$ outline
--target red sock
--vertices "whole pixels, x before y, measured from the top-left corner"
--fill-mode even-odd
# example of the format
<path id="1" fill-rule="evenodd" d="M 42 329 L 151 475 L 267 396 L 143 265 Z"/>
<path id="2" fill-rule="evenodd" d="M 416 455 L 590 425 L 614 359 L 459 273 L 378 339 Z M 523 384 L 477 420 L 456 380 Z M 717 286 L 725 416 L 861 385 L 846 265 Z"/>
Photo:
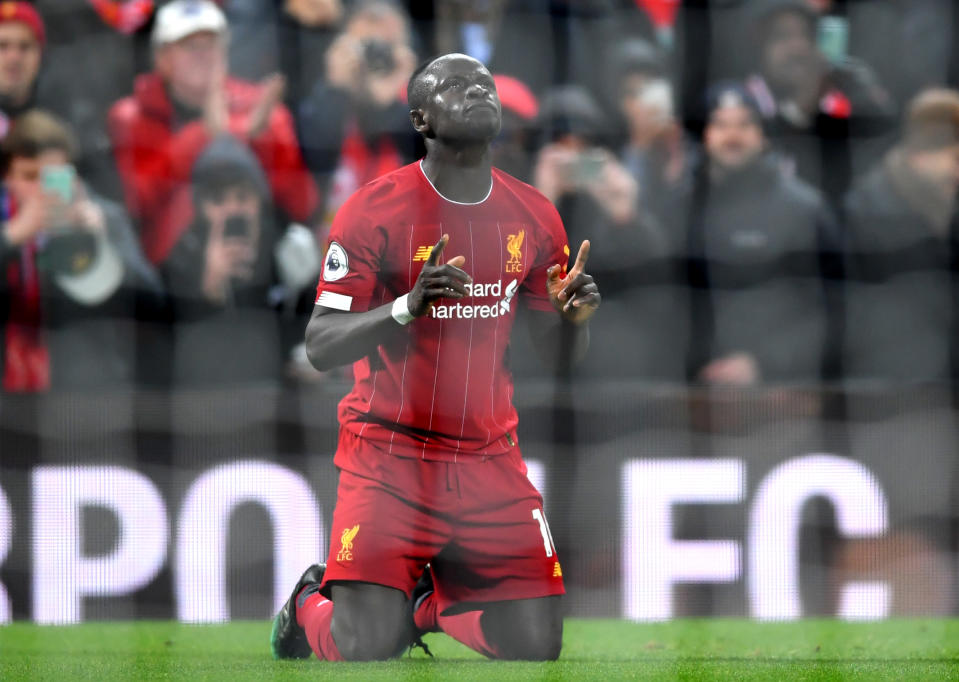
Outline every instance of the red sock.
<path id="1" fill-rule="evenodd" d="M 490 658 L 500 658 L 500 653 L 496 647 L 489 643 L 483 632 L 481 625 L 482 611 L 476 610 L 449 616 L 440 615 L 435 619 L 442 631 L 472 649 Z"/>
<path id="2" fill-rule="evenodd" d="M 337 648 L 331 633 L 331 624 L 333 612 L 333 603 L 317 592 L 308 596 L 303 604 L 296 609 L 297 624 L 304 628 L 310 647 L 319 660 L 340 661 L 344 660 Z"/>
<path id="3" fill-rule="evenodd" d="M 435 632 L 439 631 L 439 627 L 437 619 L 435 592 L 430 592 L 417 607 L 414 613 L 414 624 L 420 630 L 426 632 Z"/>

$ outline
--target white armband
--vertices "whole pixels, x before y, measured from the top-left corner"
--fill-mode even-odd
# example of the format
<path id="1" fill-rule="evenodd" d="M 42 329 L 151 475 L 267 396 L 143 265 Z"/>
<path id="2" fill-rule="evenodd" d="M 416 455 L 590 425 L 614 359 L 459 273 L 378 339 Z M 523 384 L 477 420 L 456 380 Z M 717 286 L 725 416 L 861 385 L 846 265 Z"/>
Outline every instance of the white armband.
<path id="1" fill-rule="evenodd" d="M 409 311 L 407 300 L 409 294 L 405 294 L 393 301 L 391 313 L 394 320 L 401 325 L 405 325 L 409 323 L 415 318 Z"/>

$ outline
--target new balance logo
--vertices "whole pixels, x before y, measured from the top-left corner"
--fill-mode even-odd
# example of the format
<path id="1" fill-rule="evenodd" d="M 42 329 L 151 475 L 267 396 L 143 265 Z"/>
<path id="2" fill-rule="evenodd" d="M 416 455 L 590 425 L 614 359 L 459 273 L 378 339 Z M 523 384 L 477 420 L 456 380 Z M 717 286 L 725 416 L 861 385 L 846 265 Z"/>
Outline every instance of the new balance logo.
<path id="1" fill-rule="evenodd" d="M 424 262 L 428 259 L 432 249 L 432 245 L 427 245 L 418 247 L 413 257 L 413 262 Z"/>

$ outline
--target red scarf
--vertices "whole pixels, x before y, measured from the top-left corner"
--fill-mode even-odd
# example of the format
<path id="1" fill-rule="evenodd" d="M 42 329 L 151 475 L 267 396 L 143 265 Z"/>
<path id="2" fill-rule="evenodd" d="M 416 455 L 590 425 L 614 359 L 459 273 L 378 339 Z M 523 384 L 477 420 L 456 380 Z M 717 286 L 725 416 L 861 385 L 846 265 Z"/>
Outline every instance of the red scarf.
<path id="1" fill-rule="evenodd" d="M 4 349 L 3 390 L 9 392 L 40 392 L 50 389 L 50 357 L 43 331 L 39 277 L 36 266 L 35 257 L 37 248 L 35 240 L 31 239 L 20 250 L 20 258 L 10 263 L 6 272 L 9 295 L 9 308 L 4 331 Z M 8 216 L 14 216 L 16 209 L 12 199 L 8 199 Z"/>

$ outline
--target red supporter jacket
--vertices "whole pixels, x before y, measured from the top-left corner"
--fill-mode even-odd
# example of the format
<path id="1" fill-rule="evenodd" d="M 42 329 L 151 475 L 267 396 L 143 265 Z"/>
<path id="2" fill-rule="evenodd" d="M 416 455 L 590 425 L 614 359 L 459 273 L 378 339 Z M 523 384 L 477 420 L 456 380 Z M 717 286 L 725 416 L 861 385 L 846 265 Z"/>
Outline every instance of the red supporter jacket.
<path id="1" fill-rule="evenodd" d="M 201 119 L 193 120 L 176 130 L 172 130 L 173 106 L 159 74 L 149 73 L 137 77 L 133 95 L 120 100 L 111 107 L 108 117 L 109 132 L 129 211 L 139 224 L 141 244 L 148 259 L 155 264 L 163 262 L 193 218 L 190 184 L 191 168 L 211 138 Z M 317 189 L 303 161 L 290 112 L 279 103 L 273 110 L 265 129 L 257 136 L 247 141 L 266 173 L 275 203 L 293 220 L 307 222 L 312 220 L 319 204 Z M 259 85 L 228 77 L 226 84 L 229 112 L 229 130 L 241 138 L 260 94 Z"/>

